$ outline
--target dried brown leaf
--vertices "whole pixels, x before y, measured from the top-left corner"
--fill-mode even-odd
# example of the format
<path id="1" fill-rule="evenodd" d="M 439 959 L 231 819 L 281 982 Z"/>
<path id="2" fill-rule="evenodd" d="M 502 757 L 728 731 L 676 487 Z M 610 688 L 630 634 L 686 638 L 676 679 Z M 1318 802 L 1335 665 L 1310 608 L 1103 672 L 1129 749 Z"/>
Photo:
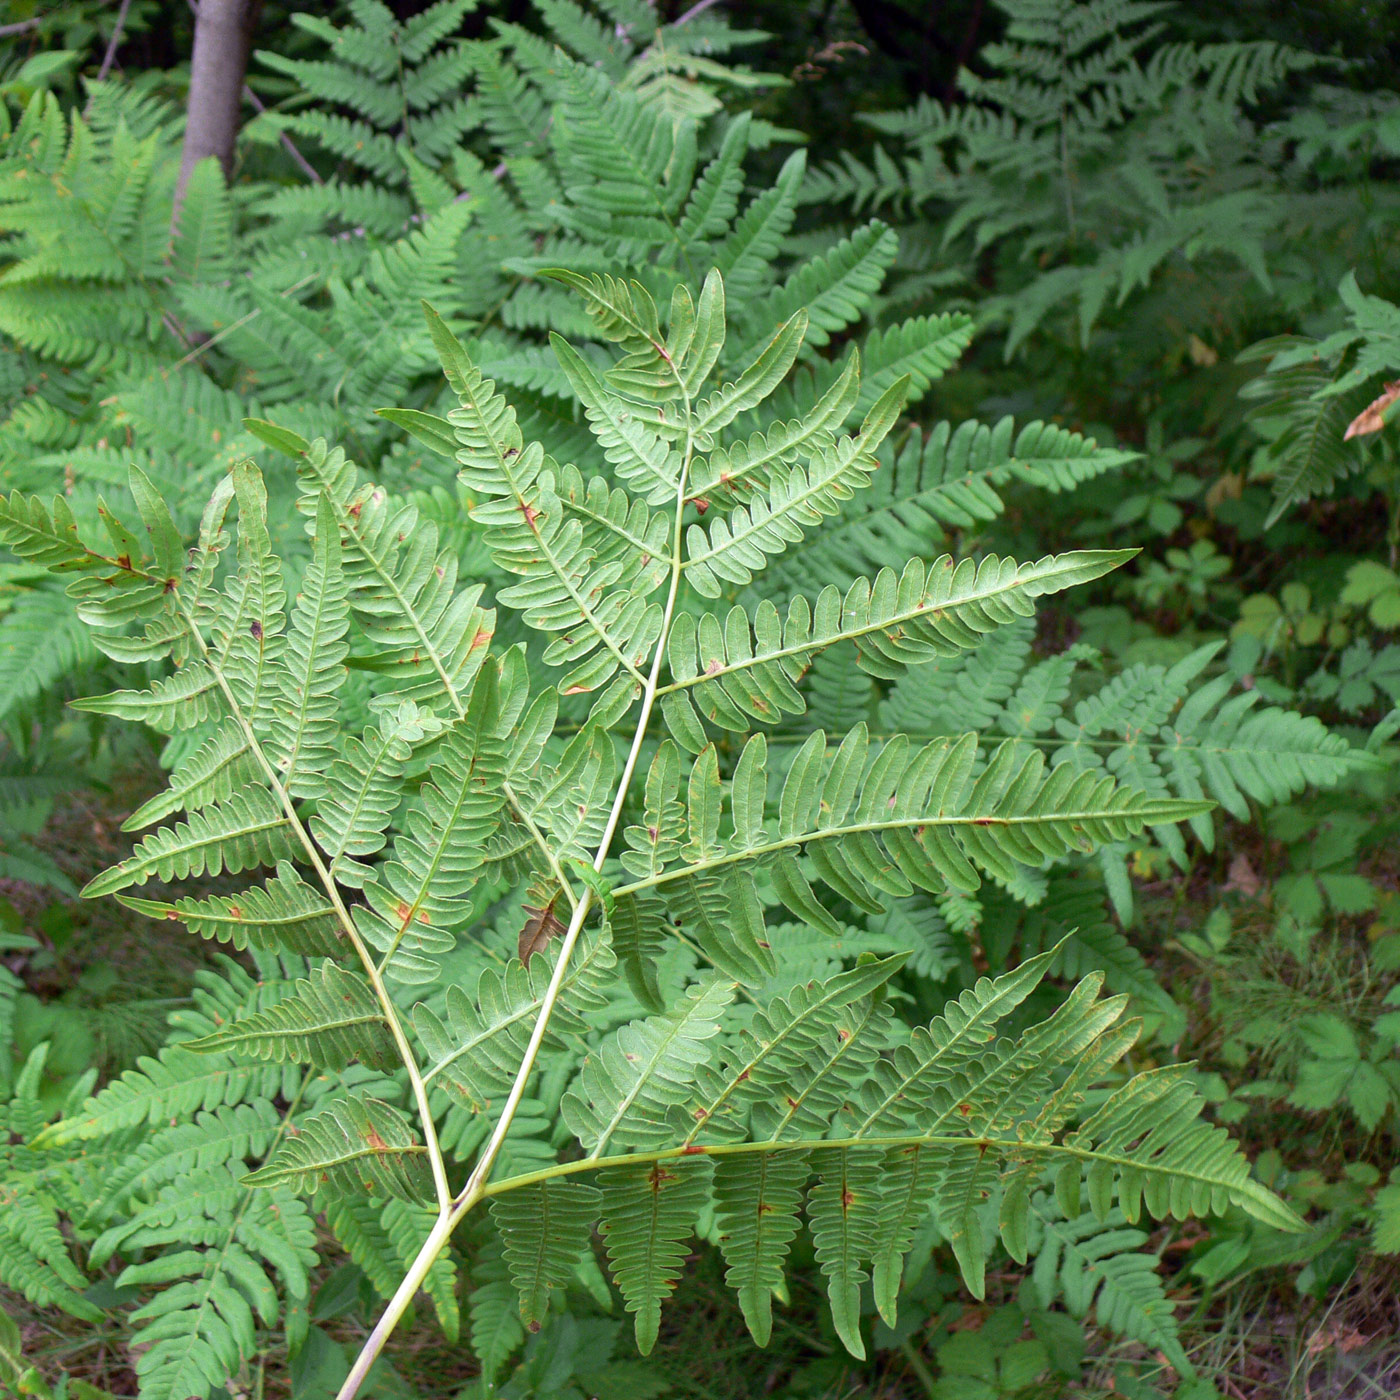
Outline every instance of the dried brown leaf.
<path id="1" fill-rule="evenodd" d="M 1359 436 L 1373 434 L 1380 431 L 1385 425 L 1385 413 L 1400 397 L 1400 379 L 1386 384 L 1383 392 L 1359 414 L 1349 424 L 1343 436 L 1344 441 Z"/>
<path id="2" fill-rule="evenodd" d="M 522 963 L 527 966 L 532 956 L 541 951 L 555 938 L 564 932 L 565 925 L 553 913 L 559 896 L 557 895 L 543 907 L 523 906 L 529 916 L 520 933 L 518 944 L 518 955 Z"/>

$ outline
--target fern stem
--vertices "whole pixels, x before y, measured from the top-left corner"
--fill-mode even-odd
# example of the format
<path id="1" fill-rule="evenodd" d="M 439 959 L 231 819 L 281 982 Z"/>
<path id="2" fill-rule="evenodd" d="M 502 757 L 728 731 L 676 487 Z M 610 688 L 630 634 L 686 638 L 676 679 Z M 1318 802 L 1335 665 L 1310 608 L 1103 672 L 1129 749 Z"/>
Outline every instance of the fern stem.
<path id="1" fill-rule="evenodd" d="M 592 863 L 595 872 L 601 873 L 614 837 L 647 732 L 649 721 L 659 690 L 659 677 L 666 650 L 682 573 L 682 527 L 687 481 L 694 448 L 689 396 L 685 397 L 687 442 L 677 487 L 670 585 L 649 674 L 645 683 L 634 736 L 616 790 L 612 806 Z M 497 1125 L 457 1202 L 469 1205 L 479 1199 L 522 1097 L 568 969 L 568 964 L 593 900 L 592 889 L 585 889 L 573 912 L 527 1048 Z"/>
<path id="2" fill-rule="evenodd" d="M 575 905 L 525 1051 L 500 1116 L 466 1184 L 450 1205 L 441 1204 L 438 1218 L 402 1282 L 365 1343 L 336 1399 L 353 1400 L 423 1280 L 463 1217 L 489 1193 L 489 1174 L 500 1152 L 525 1091 L 567 973 L 570 960 L 593 902 L 594 891 L 586 887 Z M 659 678 L 679 593 L 683 558 L 683 524 L 688 476 L 694 452 L 692 401 L 677 378 L 685 404 L 687 427 L 686 447 L 677 485 L 669 591 L 649 674 L 645 682 L 634 736 L 618 782 L 612 806 L 591 865 L 601 875 L 620 820 L 659 690 Z"/>
<path id="3" fill-rule="evenodd" d="M 337 1400 L 354 1400 L 375 1362 L 439 1256 L 464 1212 L 457 1208 L 439 1215 L 413 1262 L 368 1337 L 337 1394 Z"/>
<path id="4" fill-rule="evenodd" d="M 937 1395 L 936 1378 L 914 1346 L 906 1339 L 899 1344 L 899 1349 L 912 1373 L 916 1378 L 928 1396 Z"/>
<path id="5" fill-rule="evenodd" d="M 489 1198 L 554 1179 L 615 1168 L 645 1167 L 700 1156 L 719 1158 L 760 1153 L 831 1151 L 863 1149 L 880 1152 L 912 1147 L 958 1149 L 972 1147 L 997 1154 L 1006 1159 L 1039 1157 L 1051 1162 L 1072 1158 L 1086 1164 L 1107 1164 L 1118 1170 L 1139 1170 L 1143 1163 L 1129 1152 L 1112 1152 L 1060 1142 L 1031 1143 L 1015 1137 L 973 1136 L 949 1134 L 895 1134 L 831 1138 L 809 1137 L 709 1144 L 692 1144 L 604 1157 L 576 1159 L 485 1185 L 480 1196 Z M 1172 1178 L 1220 1188 L 1227 1183 L 1206 1174 L 1173 1167 Z M 1228 1189 L 1247 1191 L 1253 1183 L 1246 1181 Z"/>
<path id="6" fill-rule="evenodd" d="M 393 1001 L 373 957 L 359 935 L 335 881 L 295 809 L 294 804 L 264 750 L 195 621 L 182 602 L 178 606 L 193 639 L 212 671 L 227 703 L 267 781 L 325 891 L 350 944 L 354 948 L 381 1009 L 408 1077 L 420 1118 L 440 1209 L 445 1216 L 452 1200 L 445 1164 L 427 1095 L 427 1089 Z"/>
<path id="7" fill-rule="evenodd" d="M 969 813 L 938 815 L 923 813 L 900 819 L 881 819 L 835 827 L 813 829 L 706 860 L 675 867 L 616 888 L 613 893 L 619 897 L 657 888 L 669 883 L 733 865 L 758 862 L 775 853 L 801 846 L 810 841 L 839 841 L 846 837 L 897 829 L 914 830 L 964 827 L 974 823 L 982 827 L 1014 827 L 1043 824 L 1049 821 L 1071 827 L 1084 822 L 1101 821 L 1105 816 L 1120 817 L 1125 814 L 1105 808 L 1100 810 L 1036 812 L 1013 815 L 976 816 Z M 1212 804 L 1201 803 L 1202 810 L 1209 810 Z"/>

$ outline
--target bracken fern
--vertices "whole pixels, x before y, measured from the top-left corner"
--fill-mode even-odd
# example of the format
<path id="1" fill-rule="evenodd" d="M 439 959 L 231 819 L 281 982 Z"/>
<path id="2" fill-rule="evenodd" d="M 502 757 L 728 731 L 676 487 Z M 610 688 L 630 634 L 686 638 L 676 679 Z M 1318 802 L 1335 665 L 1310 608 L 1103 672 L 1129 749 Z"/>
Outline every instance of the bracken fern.
<path id="1" fill-rule="evenodd" d="M 101 895 L 205 872 L 268 872 L 235 892 L 161 900 L 121 893 L 134 909 L 256 953 L 264 976 L 214 975 L 163 1051 L 28 1137 L 26 1163 L 63 1162 L 79 1142 L 116 1154 L 92 1252 L 132 1260 L 118 1281 L 155 1292 L 138 1312 L 143 1395 L 203 1395 L 236 1371 L 280 1309 L 304 1317 L 312 1201 L 390 1301 L 340 1393 L 352 1397 L 420 1287 L 455 1331 L 449 1238 L 489 1202 L 472 1313 L 482 1339 L 508 1277 L 528 1329 L 592 1257 L 593 1226 L 646 1352 L 701 1216 L 708 1216 L 750 1331 L 762 1343 L 804 1208 L 839 1336 L 861 1356 L 861 1285 L 893 1324 L 903 1256 L 930 1208 L 979 1296 L 994 1235 L 1016 1261 L 1053 1244 L 1041 1281 L 1088 1305 L 1080 1261 L 1136 1246 L 1136 1220 L 1240 1209 L 1283 1229 L 1294 1215 L 1259 1184 L 1177 1067 L 1124 1073 L 1138 1025 L 1092 971 L 1039 1022 L 1026 1001 L 1066 949 L 1058 932 L 1006 974 L 970 985 L 929 1023 L 901 1027 L 890 992 L 911 955 L 930 967 L 937 914 L 992 882 L 1034 903 L 1049 873 L 1079 855 L 1207 814 L 1208 798 L 1275 797 L 1346 765 L 1295 758 L 1288 720 L 1227 714 L 1209 685 L 1167 722 L 1205 654 L 1168 676 L 1131 674 L 1048 736 L 1069 691 L 1059 680 L 1017 679 L 1035 599 L 1102 577 L 1129 553 L 1087 550 L 1032 561 L 917 559 L 836 585 L 759 597 L 760 580 L 843 521 L 877 472 L 912 382 L 881 350 L 792 377 L 812 322 L 800 307 L 732 356 L 722 272 L 658 305 L 642 282 L 566 269 L 555 275 L 580 298 L 594 343 L 553 347 L 597 446 L 576 467 L 559 464 L 435 313 L 427 317 L 455 407 L 388 415 L 456 464 L 464 506 L 492 567 L 471 580 L 432 518 L 365 477 L 343 451 L 258 420 L 248 431 L 295 458 L 311 561 L 291 599 L 269 533 L 263 476 L 245 460 L 217 483 L 191 548 L 140 468 L 130 474 L 139 524 L 105 513 L 110 545 L 88 544 L 66 506 L 16 494 L 0 502 L 0 535 L 26 561 L 61 573 L 99 649 L 124 661 L 176 663 L 147 686 L 84 702 L 90 708 L 195 738 L 134 824 L 163 823 L 87 889 Z M 984 474 L 1101 469 L 1093 443 L 1037 428 L 1020 465 L 1009 428 L 963 441 Z M 1172 1346 L 1156 1287 L 1118 1253 L 1100 1307 Z M 79 1309 L 49 1221 L 77 1200 L 38 1193 L 30 1286 Z M 1110 702 L 1158 744 L 1129 763 L 1084 759 Z M 964 711 L 944 669 L 985 655 L 1003 701 Z M 809 684 L 832 655 L 867 687 L 865 713 Z M 947 442 L 900 471 L 937 489 Z M 919 719 L 908 686 L 924 675 L 950 700 Z M 848 717 L 831 736 L 811 723 L 808 705 Z M 348 675 L 364 676 L 364 702 L 338 703 Z M 1085 1245 L 1084 1210 L 1117 1232 Z M 867 948 L 841 941 L 865 921 Z"/>

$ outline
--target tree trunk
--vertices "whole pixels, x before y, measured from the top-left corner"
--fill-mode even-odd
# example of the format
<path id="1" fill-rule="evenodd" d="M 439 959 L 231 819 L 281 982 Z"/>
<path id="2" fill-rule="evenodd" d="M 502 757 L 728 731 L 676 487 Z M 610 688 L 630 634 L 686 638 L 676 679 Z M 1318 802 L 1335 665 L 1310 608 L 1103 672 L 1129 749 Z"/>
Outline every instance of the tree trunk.
<path id="1" fill-rule="evenodd" d="M 188 181 L 197 162 L 211 155 L 217 157 L 227 177 L 231 174 L 247 61 L 262 0 L 199 0 L 196 14 L 186 128 L 171 224 L 177 224 Z"/>

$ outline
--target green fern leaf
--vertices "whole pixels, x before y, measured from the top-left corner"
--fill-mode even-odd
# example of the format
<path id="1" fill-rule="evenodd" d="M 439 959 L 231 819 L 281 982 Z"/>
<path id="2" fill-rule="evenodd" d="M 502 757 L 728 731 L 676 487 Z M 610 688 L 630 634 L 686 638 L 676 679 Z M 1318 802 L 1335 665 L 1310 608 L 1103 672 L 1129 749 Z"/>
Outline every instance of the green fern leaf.
<path id="1" fill-rule="evenodd" d="M 258 1352 L 258 1324 L 272 1326 L 279 1312 L 274 1273 L 290 1299 L 305 1300 L 309 1292 L 307 1269 L 315 1262 L 314 1227 L 304 1204 L 285 1189 L 251 1197 L 226 1166 L 165 1186 L 152 1204 L 98 1238 L 92 1257 L 100 1263 L 119 1248 L 128 1253 L 178 1244 L 184 1247 L 129 1266 L 118 1276 L 122 1286 L 170 1285 L 132 1313 L 134 1343 L 141 1349 L 136 1365 L 142 1394 L 170 1400 L 207 1395 Z"/>
<path id="2" fill-rule="evenodd" d="M 807 467 L 772 475 L 766 493 L 711 525 L 708 532 L 696 523 L 687 529 L 685 577 L 705 597 L 719 597 L 721 579 L 746 585 L 771 557 L 804 537 L 804 526 L 813 526 L 836 511 L 838 502 L 866 483 L 874 467 L 873 452 L 893 426 L 907 391 L 907 380 L 898 380 L 889 387 L 868 413 L 857 436 L 841 439 L 830 449 L 818 452 Z"/>
<path id="3" fill-rule="evenodd" d="M 84 897 L 93 898 L 156 878 L 169 881 L 191 875 L 233 873 L 258 865 L 268 866 L 291 857 L 295 849 L 288 819 L 270 792 L 261 786 L 250 786 L 237 790 L 227 801 L 210 806 L 170 828 L 164 828 L 138 842 L 133 855 L 94 879 L 83 890 Z"/>
<path id="4" fill-rule="evenodd" d="M 417 1204 L 432 1201 L 434 1193 L 424 1147 L 418 1144 L 408 1122 L 391 1106 L 373 1098 L 338 1098 L 298 1124 L 297 1136 L 285 1140 L 270 1162 L 242 1179 L 246 1185 L 264 1188 L 288 1187 L 305 1195 L 320 1191 L 329 1197 L 369 1195 L 392 1196 Z"/>
<path id="5" fill-rule="evenodd" d="M 741 608 L 732 609 L 723 622 L 711 613 L 678 617 L 667 645 L 672 681 L 661 689 L 663 712 L 673 733 L 689 748 L 702 731 L 699 715 L 726 729 L 746 730 L 752 720 L 774 723 L 785 713 L 802 713 L 806 704 L 796 686 L 817 653 L 844 642 L 855 643 L 857 665 L 869 674 L 895 680 L 908 668 L 976 646 L 989 631 L 1033 615 L 1032 600 L 1101 576 L 1131 557 L 1127 551 L 1079 551 L 1022 565 L 995 557 L 955 564 L 947 555 L 927 566 L 913 559 L 899 576 L 885 568 L 871 582 L 860 578 L 843 594 L 833 586 L 824 590 L 812 605 L 800 596 L 789 605 L 785 622 L 771 602 L 758 604 L 751 624 Z"/>
<path id="6" fill-rule="evenodd" d="M 363 888 L 368 902 L 354 908 L 355 925 L 366 942 L 381 954 L 380 968 L 401 982 L 430 981 L 437 971 L 436 957 L 453 945 L 452 931 L 470 910 L 466 898 L 477 883 L 486 843 L 500 822 L 504 749 L 494 730 L 499 718 L 495 667 L 489 667 L 476 679 L 466 716 L 446 729 L 424 783 L 404 817 L 389 860 Z"/>
<path id="7" fill-rule="evenodd" d="M 818 1152 L 814 1162 L 820 1179 L 808 1197 L 808 1214 L 817 1262 L 826 1276 L 833 1323 L 845 1347 L 855 1357 L 864 1359 L 865 1351 L 860 1331 L 860 1286 L 869 1275 L 865 1266 L 873 1251 L 880 1209 L 879 1184 L 882 1154 L 871 1150 L 839 1148 Z"/>
<path id="8" fill-rule="evenodd" d="M 340 751 L 326 771 L 316 812 L 308 826 L 328 859 L 329 872 L 343 884 L 362 888 L 372 869 L 355 858 L 375 855 L 384 847 L 389 824 L 402 799 L 400 780 L 415 748 L 438 730 L 436 718 L 410 701 L 401 701 L 395 708 L 381 711 L 377 723 L 368 726 L 360 737 L 343 736 Z"/>
<path id="9" fill-rule="evenodd" d="M 643 1356 L 650 1354 L 658 1335 L 661 1303 L 672 1291 L 683 1266 L 687 1244 L 697 1216 L 709 1198 L 711 1163 L 701 1159 L 687 1162 L 674 1161 L 650 1166 L 613 1168 L 599 1173 L 598 1184 L 602 1197 L 600 1226 L 616 1282 L 628 1311 L 634 1313 L 637 1348 Z"/>
<path id="10" fill-rule="evenodd" d="M 318 507 L 313 558 L 294 608 L 287 636 L 288 663 L 281 675 L 280 693 L 270 703 L 267 750 L 283 784 L 294 797 L 319 797 L 323 787 L 317 776 L 329 755 L 338 725 L 337 693 L 344 683 L 347 646 L 344 640 L 349 624 L 339 539 L 329 501 L 323 500 Z"/>
<path id="11" fill-rule="evenodd" d="M 199 936 L 227 943 L 240 951 L 248 946 L 275 951 L 286 951 L 305 956 L 337 956 L 345 951 L 344 935 L 336 909 L 297 875 L 289 862 L 279 862 L 276 875 L 263 886 L 252 886 L 233 896 L 215 895 L 202 900 L 183 897 L 171 903 L 122 895 L 117 896 L 126 906 L 153 918 L 180 920 Z"/>
<path id="12" fill-rule="evenodd" d="M 772 1299 L 784 1286 L 783 1264 L 791 1242 L 797 1232 L 804 1188 L 811 1169 L 808 1157 L 799 1153 L 776 1155 L 758 1155 L 721 1159 L 715 1169 L 713 1187 L 716 1230 L 727 1265 L 726 1282 L 734 1291 L 755 1344 L 766 1347 L 772 1335 Z"/>
<path id="13" fill-rule="evenodd" d="M 0 1225 L 0 1282 L 39 1307 L 54 1307 L 89 1323 L 101 1322 L 102 1311 L 82 1296 L 89 1282 L 73 1261 L 53 1209 L 34 1194 L 22 1194 L 9 1202 Z"/>
<path id="14" fill-rule="evenodd" d="M 707 1044 L 719 1030 L 718 1018 L 734 997 L 734 985 L 714 979 L 691 989 L 675 1011 L 627 1024 L 606 1039 L 597 1054 L 590 1058 L 562 1101 L 562 1116 L 592 1157 L 599 1157 L 610 1143 L 626 1146 L 655 1146 L 669 1137 L 668 1106 L 682 1098 L 688 1074 L 709 1055 Z"/>
<path id="15" fill-rule="evenodd" d="M 281 1115 L 269 1100 L 255 1099 L 249 1102 L 221 1106 L 210 1112 L 199 1112 L 189 1121 L 167 1126 L 150 1137 L 105 1176 L 106 1193 L 99 1213 L 107 1217 L 113 1209 L 135 1198 L 149 1199 L 166 1184 L 226 1163 L 262 1157 L 268 1149 L 281 1124 Z"/>
<path id="16" fill-rule="evenodd" d="M 520 1316 L 529 1332 L 538 1332 L 546 1318 L 552 1289 L 565 1287 L 572 1281 L 578 1262 L 589 1247 L 593 1223 L 598 1215 L 601 1197 L 598 1189 L 571 1182 L 549 1182 L 492 1198 L 491 1218 L 500 1236 L 507 1265 L 520 1298 Z"/>
<path id="17" fill-rule="evenodd" d="M 1099 1326 L 1161 1352 L 1180 1375 L 1189 1376 L 1194 1370 L 1179 1340 L 1173 1306 L 1156 1271 L 1156 1257 L 1139 1251 L 1149 1240 L 1143 1231 L 1126 1228 L 1121 1212 L 1115 1210 L 1102 1222 L 1090 1213 L 1072 1221 L 1059 1220 L 1042 1205 L 1034 1211 L 1041 1238 L 1032 1275 L 1043 1306 L 1049 1307 L 1061 1291 L 1071 1315 L 1082 1318 L 1094 1306 Z"/>
<path id="18" fill-rule="evenodd" d="M 311 977 L 297 982 L 295 993 L 265 1011 L 242 1017 L 211 1035 L 184 1042 L 186 1048 L 196 1052 L 228 1051 L 270 1061 L 290 1061 L 335 1070 L 355 1059 L 386 1072 L 396 1067 L 399 1059 L 381 1009 L 367 982 L 360 976 L 342 970 L 327 960 Z"/>
<path id="19" fill-rule="evenodd" d="M 458 559 L 453 549 L 437 549 L 437 528 L 410 505 L 392 504 L 380 489 L 359 484 L 357 471 L 340 453 L 319 442 L 301 447 L 298 469 L 305 492 L 298 507 L 315 515 L 323 494 L 332 504 L 342 543 L 342 565 L 350 593 L 352 614 L 376 651 L 373 664 L 380 685 L 431 710 L 463 714 L 472 682 L 485 660 L 495 625 L 494 613 L 476 607 L 482 591 L 480 584 L 458 592 Z"/>

